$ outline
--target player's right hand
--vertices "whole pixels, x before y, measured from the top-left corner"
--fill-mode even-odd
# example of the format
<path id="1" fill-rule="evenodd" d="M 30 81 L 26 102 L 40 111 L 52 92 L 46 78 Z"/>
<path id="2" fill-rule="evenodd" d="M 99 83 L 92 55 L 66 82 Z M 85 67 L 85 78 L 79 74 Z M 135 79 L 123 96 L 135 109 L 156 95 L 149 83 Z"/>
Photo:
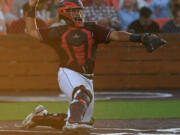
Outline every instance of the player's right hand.
<path id="1" fill-rule="evenodd" d="M 29 0 L 29 6 L 37 6 L 37 5 L 39 1 L 40 0 Z"/>

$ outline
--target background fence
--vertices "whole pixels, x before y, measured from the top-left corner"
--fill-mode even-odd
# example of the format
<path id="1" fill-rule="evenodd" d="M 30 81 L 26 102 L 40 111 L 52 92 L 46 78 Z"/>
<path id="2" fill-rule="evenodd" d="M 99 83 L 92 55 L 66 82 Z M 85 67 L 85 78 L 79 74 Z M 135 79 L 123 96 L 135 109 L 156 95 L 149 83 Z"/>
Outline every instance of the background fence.
<path id="1" fill-rule="evenodd" d="M 165 38 L 168 42 L 167 47 L 159 49 L 152 53 L 147 53 L 143 47 L 138 44 L 126 42 L 118 43 L 113 42 L 110 44 L 105 46 L 101 45 L 98 50 L 96 63 L 94 84 L 95 90 L 116 90 L 114 91 L 123 90 L 130 90 L 141 89 L 145 90 L 154 89 L 179 89 L 180 87 L 180 43 L 179 35 L 171 35 L 168 34 L 164 35 L 159 35 Z M 7 90 L 19 91 L 34 90 L 58 90 L 57 74 L 59 67 L 59 61 L 58 56 L 53 48 L 27 36 L 23 35 L 8 35 L 6 36 L 1 36 L 0 41 L 0 91 Z"/>

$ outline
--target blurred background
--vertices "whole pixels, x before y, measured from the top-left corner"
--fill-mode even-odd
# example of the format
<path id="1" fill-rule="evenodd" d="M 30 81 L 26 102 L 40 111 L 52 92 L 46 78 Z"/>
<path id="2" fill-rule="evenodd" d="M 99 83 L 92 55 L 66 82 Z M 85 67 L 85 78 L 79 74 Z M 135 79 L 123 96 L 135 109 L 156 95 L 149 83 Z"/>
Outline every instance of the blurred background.
<path id="1" fill-rule="evenodd" d="M 136 33 L 150 32 L 151 33 L 179 33 L 180 29 L 179 30 L 180 24 L 180 0 L 81 0 L 84 4 L 85 8 L 83 12 L 84 17 L 85 21 L 94 21 L 99 24 L 104 25 L 114 30 L 124 30 Z M 0 0 L 0 28 L 1 34 L 23 33 L 23 19 L 26 15 L 28 8 L 28 3 L 27 5 L 28 0 Z M 56 16 L 56 5 L 58 0 L 41 0 L 39 5 L 37 14 L 39 27 L 50 27 L 54 25 L 60 25 L 65 22 L 56 22 L 55 18 Z"/>

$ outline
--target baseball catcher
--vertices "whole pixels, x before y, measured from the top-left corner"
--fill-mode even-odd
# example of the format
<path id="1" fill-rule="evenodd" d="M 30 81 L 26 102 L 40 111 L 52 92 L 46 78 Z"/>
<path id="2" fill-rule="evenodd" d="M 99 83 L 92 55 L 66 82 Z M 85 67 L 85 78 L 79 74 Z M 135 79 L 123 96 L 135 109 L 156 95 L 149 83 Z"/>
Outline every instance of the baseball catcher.
<path id="1" fill-rule="evenodd" d="M 26 19 L 26 26 L 27 34 L 55 48 L 59 55 L 60 59 L 60 67 L 58 73 L 58 80 L 59 86 L 62 91 L 67 97 L 70 103 L 67 115 L 65 114 L 50 114 L 41 106 L 36 107 L 34 111 L 29 115 L 25 119 L 22 123 L 23 128 L 30 128 L 34 127 L 38 125 L 46 125 L 65 130 L 87 129 L 92 129 L 92 117 L 94 102 L 93 75 L 95 62 L 96 51 L 100 43 L 107 44 L 111 41 L 126 42 L 137 42 L 142 43 L 148 52 L 152 52 L 162 46 L 166 44 L 166 41 L 154 34 L 148 34 L 148 33 L 141 35 L 120 31 L 111 31 L 107 28 L 97 24 L 93 22 L 84 22 L 82 15 L 83 5 L 80 0 L 64 0 L 60 2 L 57 6 L 57 10 L 59 17 L 59 19 L 63 19 L 67 24 L 61 26 L 53 27 L 46 29 L 38 29 L 35 22 L 36 16 L 36 8 L 38 4 L 39 0 L 29 0 L 29 4 L 30 8 L 28 12 L 28 16 Z"/>

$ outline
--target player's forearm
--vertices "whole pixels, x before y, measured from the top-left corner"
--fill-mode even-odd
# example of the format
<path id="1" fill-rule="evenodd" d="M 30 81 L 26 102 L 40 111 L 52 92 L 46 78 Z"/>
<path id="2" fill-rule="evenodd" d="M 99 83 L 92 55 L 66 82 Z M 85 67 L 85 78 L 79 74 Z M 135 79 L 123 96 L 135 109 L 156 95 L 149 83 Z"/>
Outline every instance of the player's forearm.
<path id="1" fill-rule="evenodd" d="M 119 41 L 124 42 L 128 41 L 133 42 L 141 42 L 148 52 L 151 53 L 155 50 L 165 45 L 166 45 L 167 42 L 163 39 L 154 34 L 145 33 L 141 35 L 139 34 L 135 34 L 126 32 L 122 32 L 114 31 L 115 32 L 111 32 L 109 38 L 110 36 L 110 40 L 115 41 Z"/>
<path id="2" fill-rule="evenodd" d="M 31 17 L 26 17 L 25 21 L 26 23 L 26 30 L 27 34 L 37 39 L 40 39 L 40 36 L 38 32 L 36 23 L 36 19 Z"/>
<path id="3" fill-rule="evenodd" d="M 27 34 L 37 39 L 40 39 L 40 36 L 37 28 L 36 19 L 36 9 L 38 0 L 35 4 L 34 1 L 32 1 L 30 0 L 29 5 L 30 7 L 27 13 L 27 17 L 25 18 L 26 28 Z"/>

